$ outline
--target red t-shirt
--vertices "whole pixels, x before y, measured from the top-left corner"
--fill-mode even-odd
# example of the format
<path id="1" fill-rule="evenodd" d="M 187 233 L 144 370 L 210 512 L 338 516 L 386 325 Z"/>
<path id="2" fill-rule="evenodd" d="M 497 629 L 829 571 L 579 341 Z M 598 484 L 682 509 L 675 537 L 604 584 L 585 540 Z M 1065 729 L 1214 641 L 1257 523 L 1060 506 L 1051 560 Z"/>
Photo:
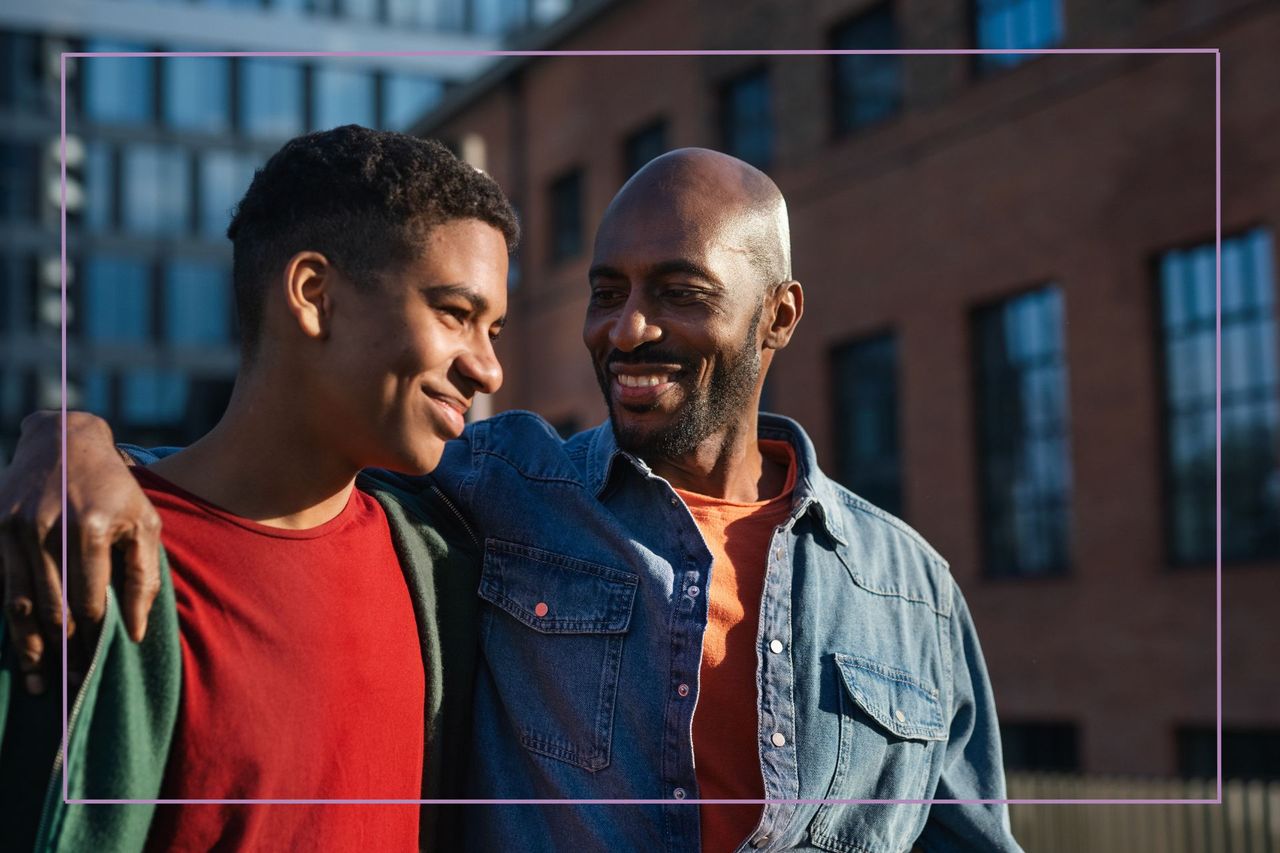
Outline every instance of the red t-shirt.
<path id="1" fill-rule="evenodd" d="M 161 517 L 179 618 L 183 673 L 180 714 L 161 792 L 162 799 L 419 799 L 424 755 L 424 671 L 410 595 L 394 551 L 385 514 L 375 499 L 355 489 L 340 515 L 310 530 L 287 530 L 259 524 L 217 508 L 143 468 L 132 469 Z M 418 805 L 200 805 L 158 806 L 147 846 L 155 850 L 297 850 L 306 849 L 411 851 L 418 848 Z"/>
<path id="2" fill-rule="evenodd" d="M 758 445 L 765 458 L 785 466 L 788 473 L 781 493 L 770 499 L 747 503 L 738 503 L 677 489 L 697 524 L 713 557 L 699 684 L 698 702 L 691 726 L 699 795 L 703 799 L 763 799 L 764 790 L 759 757 L 758 701 L 756 679 L 759 614 L 765 578 L 768 548 L 775 529 L 790 513 L 796 475 L 796 457 L 790 442 L 761 440 Z M 702 850 L 712 853 L 735 850 L 760 821 L 761 805 L 705 805 L 700 808 Z"/>

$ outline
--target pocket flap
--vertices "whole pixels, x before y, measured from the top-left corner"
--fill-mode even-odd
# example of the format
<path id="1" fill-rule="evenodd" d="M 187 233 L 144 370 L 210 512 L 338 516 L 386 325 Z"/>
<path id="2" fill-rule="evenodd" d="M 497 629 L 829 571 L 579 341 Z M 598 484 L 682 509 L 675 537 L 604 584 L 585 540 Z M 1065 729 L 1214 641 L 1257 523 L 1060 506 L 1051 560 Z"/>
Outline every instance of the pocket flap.
<path id="1" fill-rule="evenodd" d="M 849 695 L 858 706 L 884 728 L 898 737 L 917 740 L 946 740 L 947 734 L 937 689 L 906 672 L 867 659 L 836 653 L 835 658 L 840 676 Z"/>
<path id="2" fill-rule="evenodd" d="M 638 581 L 637 575 L 603 565 L 524 545 L 490 538 L 486 542 L 479 596 L 540 633 L 624 633 L 628 629 Z"/>

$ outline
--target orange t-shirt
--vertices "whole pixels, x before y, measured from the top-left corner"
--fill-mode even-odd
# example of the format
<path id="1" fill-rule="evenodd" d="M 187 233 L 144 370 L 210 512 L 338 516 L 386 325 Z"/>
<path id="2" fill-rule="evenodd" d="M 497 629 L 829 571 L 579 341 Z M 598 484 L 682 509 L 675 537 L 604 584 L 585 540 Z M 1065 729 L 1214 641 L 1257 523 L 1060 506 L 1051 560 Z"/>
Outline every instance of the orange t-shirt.
<path id="1" fill-rule="evenodd" d="M 782 493 L 771 499 L 748 503 L 731 502 L 677 489 L 696 522 L 713 557 L 708 604 L 708 620 L 703 641 L 698 703 L 693 720 L 693 744 L 697 779 L 701 799 L 762 799 L 764 789 L 759 761 L 757 691 L 757 637 L 768 550 L 775 528 L 788 518 L 796 475 L 796 455 L 788 441 L 759 441 L 760 450 L 766 458 L 787 466 L 788 472 Z M 734 850 L 757 825 L 763 807 L 755 805 L 705 805 L 700 808 L 702 849 L 708 853 Z"/>

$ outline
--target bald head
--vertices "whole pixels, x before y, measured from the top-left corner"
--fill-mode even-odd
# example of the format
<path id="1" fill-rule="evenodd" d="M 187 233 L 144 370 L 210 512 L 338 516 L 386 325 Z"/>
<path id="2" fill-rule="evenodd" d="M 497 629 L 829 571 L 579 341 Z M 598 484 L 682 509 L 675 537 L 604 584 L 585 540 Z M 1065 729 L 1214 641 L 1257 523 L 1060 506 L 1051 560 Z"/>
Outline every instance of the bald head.
<path id="1" fill-rule="evenodd" d="M 727 248 L 745 253 L 767 287 L 792 278 L 789 227 L 785 200 L 774 182 L 760 170 L 730 155 L 704 148 L 685 148 L 669 152 L 649 162 L 624 185 L 607 208 L 599 230 L 604 233 L 612 221 L 638 211 L 652 212 L 666 210 L 696 237 L 723 243 Z"/>

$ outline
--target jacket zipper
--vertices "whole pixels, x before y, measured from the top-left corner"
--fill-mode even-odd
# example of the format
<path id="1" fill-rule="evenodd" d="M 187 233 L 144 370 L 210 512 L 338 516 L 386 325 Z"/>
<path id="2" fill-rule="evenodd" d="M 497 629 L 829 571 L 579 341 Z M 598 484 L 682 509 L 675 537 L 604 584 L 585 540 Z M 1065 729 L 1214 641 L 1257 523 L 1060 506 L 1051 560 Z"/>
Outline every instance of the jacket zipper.
<path id="1" fill-rule="evenodd" d="M 83 704 L 87 686 L 95 671 L 101 656 L 101 652 L 106 642 L 107 627 L 104 622 L 95 646 L 89 665 L 69 714 L 65 741 L 60 744 L 46 789 L 46 795 L 38 827 L 37 838 L 44 838 L 51 816 L 49 801 L 56 788 L 58 778 L 64 763 L 67 748 L 70 743 L 78 716 Z"/>
<path id="2" fill-rule="evenodd" d="M 478 550 L 483 550 L 481 544 L 463 515 L 438 487 L 433 484 L 430 487 L 434 493 L 445 505 L 462 526 Z"/>

